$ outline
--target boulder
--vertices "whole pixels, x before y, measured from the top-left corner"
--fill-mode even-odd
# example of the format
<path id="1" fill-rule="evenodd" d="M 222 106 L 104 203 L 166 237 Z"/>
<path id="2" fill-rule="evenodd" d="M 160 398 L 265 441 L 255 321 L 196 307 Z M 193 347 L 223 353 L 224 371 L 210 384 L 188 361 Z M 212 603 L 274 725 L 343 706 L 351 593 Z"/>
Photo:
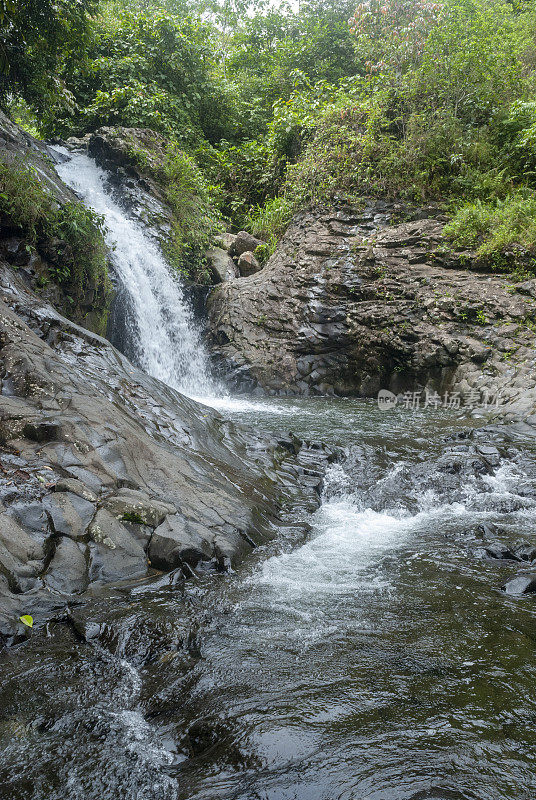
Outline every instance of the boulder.
<path id="1" fill-rule="evenodd" d="M 40 541 L 42 544 L 52 531 L 48 514 L 44 503 L 38 500 L 32 501 L 22 500 L 13 502 L 9 506 L 8 512 L 24 530 L 30 532 L 34 541 Z"/>
<path id="2" fill-rule="evenodd" d="M 90 549 L 89 577 L 91 582 L 98 581 L 103 583 L 137 577 L 147 574 L 147 560 L 143 547 L 131 533 L 108 511 L 101 508 L 97 513 L 89 529 L 92 542 Z"/>
<path id="3" fill-rule="evenodd" d="M 195 568 L 201 560 L 209 560 L 213 554 L 213 548 L 212 544 L 213 534 L 202 526 L 185 519 L 180 515 L 175 515 L 166 519 L 164 523 L 155 530 L 149 548 L 149 555 L 152 566 L 166 571 L 185 564 Z"/>
<path id="4" fill-rule="evenodd" d="M 516 556 L 523 561 L 531 562 L 536 560 L 536 546 L 530 544 L 526 543 L 521 543 L 516 546 L 515 551 Z"/>
<path id="5" fill-rule="evenodd" d="M 69 492 L 90 502 L 96 502 L 97 498 L 95 494 L 80 481 L 75 479 L 63 478 L 56 482 L 54 489 L 55 492 Z"/>
<path id="6" fill-rule="evenodd" d="M 207 253 L 207 262 L 211 271 L 214 282 L 218 283 L 232 280 L 240 275 L 238 268 L 235 263 L 226 250 L 218 247 L 212 247 Z"/>
<path id="7" fill-rule="evenodd" d="M 43 567 L 45 553 L 43 544 L 36 540 L 19 525 L 13 517 L 6 513 L 0 513 L 0 574 L 4 575 L 12 592 L 20 593 L 27 591 L 35 586 L 35 580 Z"/>
<path id="8" fill-rule="evenodd" d="M 55 550 L 44 577 L 45 585 L 55 591 L 65 594 L 79 594 L 84 592 L 88 584 L 88 567 L 87 560 L 88 550 L 86 545 L 79 543 L 68 537 L 61 537 L 57 543 Z"/>
<path id="9" fill-rule="evenodd" d="M 516 553 L 513 547 L 499 543 L 491 543 L 485 547 L 485 553 L 491 558 L 501 560 L 509 560 L 520 561 L 521 557 Z"/>
<path id="10" fill-rule="evenodd" d="M 236 236 L 234 240 L 229 247 L 229 254 L 234 258 L 239 258 L 244 252 L 253 252 L 256 248 L 265 243 L 245 231 L 240 231 Z"/>
<path id="11" fill-rule="evenodd" d="M 536 573 L 529 574 L 519 574 L 508 581 L 502 588 L 509 595 L 521 595 L 536 592 Z"/>
<path id="12" fill-rule="evenodd" d="M 82 539 L 86 536 L 87 530 L 93 518 L 96 508 L 95 504 L 70 492 L 55 492 L 43 498 L 43 506 L 50 516 L 54 532 L 78 540 Z"/>
<path id="13" fill-rule="evenodd" d="M 253 252 L 247 251 L 239 255 L 238 264 L 238 269 L 241 276 L 244 277 L 257 273 L 261 270 L 261 266 Z"/>
<path id="14" fill-rule="evenodd" d="M 176 509 L 173 505 L 157 500 L 153 500 L 143 493 L 139 491 L 127 489 L 121 489 L 118 494 L 104 501 L 103 506 L 118 519 L 127 522 L 154 527 L 160 525 L 167 515 L 176 513 Z"/>
<path id="15" fill-rule="evenodd" d="M 216 247 L 220 248 L 228 252 L 236 239 L 236 234 L 225 232 L 216 237 L 214 241 Z"/>

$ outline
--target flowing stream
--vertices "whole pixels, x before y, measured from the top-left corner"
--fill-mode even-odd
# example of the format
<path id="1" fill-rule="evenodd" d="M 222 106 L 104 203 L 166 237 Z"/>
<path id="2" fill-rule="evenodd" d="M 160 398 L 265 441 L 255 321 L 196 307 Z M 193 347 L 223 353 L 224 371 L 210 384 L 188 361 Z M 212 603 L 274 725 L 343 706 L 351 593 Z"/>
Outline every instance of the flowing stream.
<path id="1" fill-rule="evenodd" d="M 380 411 L 373 402 L 340 399 L 222 400 L 219 407 L 237 421 L 276 432 L 289 431 L 342 448 L 347 458 L 328 469 L 321 509 L 309 519 L 311 532 L 298 542 L 292 520 L 277 540 L 259 550 L 237 574 L 201 577 L 181 590 L 168 586 L 144 584 L 123 598 L 97 601 L 93 615 L 102 634 L 90 648 L 67 626 L 56 626 L 33 640 L 33 648 L 10 652 L 4 664 L 4 711 L 0 724 L 0 745 L 5 748 L 0 770 L 0 798 L 9 800 L 533 800 L 536 794 L 536 607 L 533 597 L 509 598 L 499 588 L 519 566 L 485 557 L 481 527 L 494 523 L 505 540 L 535 539 L 536 501 L 534 443 L 444 411 Z M 77 156 L 59 170 L 105 218 L 115 250 L 115 267 L 132 299 L 132 332 L 141 365 L 165 381 L 197 396 L 214 392 L 196 330 L 179 284 L 172 280 L 156 248 L 107 195 L 104 176 L 86 156 Z M 501 455 L 489 470 L 473 469 L 466 452 L 492 437 Z M 188 643 L 170 649 L 168 641 Z"/>

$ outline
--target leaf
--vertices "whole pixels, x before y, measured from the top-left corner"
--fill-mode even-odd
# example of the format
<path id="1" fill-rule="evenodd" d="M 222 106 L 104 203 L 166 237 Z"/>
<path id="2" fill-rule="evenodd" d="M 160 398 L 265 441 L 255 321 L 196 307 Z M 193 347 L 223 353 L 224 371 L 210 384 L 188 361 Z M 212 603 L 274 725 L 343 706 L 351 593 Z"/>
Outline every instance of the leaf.
<path id="1" fill-rule="evenodd" d="M 18 619 L 26 626 L 30 628 L 34 627 L 33 626 L 33 617 L 30 615 L 23 615 Z"/>

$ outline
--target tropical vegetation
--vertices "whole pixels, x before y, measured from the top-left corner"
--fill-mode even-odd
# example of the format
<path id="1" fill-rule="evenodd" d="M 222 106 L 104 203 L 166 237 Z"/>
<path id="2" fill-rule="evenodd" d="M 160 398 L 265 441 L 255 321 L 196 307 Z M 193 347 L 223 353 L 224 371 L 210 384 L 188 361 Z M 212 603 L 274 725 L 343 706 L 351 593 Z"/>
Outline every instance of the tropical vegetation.
<path id="1" fill-rule="evenodd" d="M 481 258 L 505 265 L 498 253 L 536 252 L 536 20 L 534 4 L 523 0 L 363 0 L 304 0 L 298 5 L 227 0 L 0 0 L 1 65 L 0 102 L 7 114 L 42 137 L 82 135 L 103 125 L 149 128 L 164 135 L 171 144 L 162 180 L 178 221 L 170 251 L 172 259 L 183 265 L 188 251 L 195 261 L 218 226 L 245 227 L 268 242 L 268 253 L 298 208 L 341 200 L 356 202 L 370 195 L 398 198 L 409 204 L 441 202 L 453 217 L 445 232 L 455 246 L 476 248 Z M 198 220 L 194 238 L 191 230 L 193 218 Z"/>

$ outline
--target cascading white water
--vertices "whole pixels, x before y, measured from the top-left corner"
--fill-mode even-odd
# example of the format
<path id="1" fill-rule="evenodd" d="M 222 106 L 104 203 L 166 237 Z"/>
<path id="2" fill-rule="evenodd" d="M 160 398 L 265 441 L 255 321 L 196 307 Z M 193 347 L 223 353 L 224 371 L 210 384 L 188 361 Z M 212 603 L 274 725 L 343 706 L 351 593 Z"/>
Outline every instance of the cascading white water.
<path id="1" fill-rule="evenodd" d="M 87 204 L 104 217 L 111 256 L 118 281 L 126 294 L 131 311 L 127 320 L 129 341 L 135 362 L 148 373 L 189 396 L 205 398 L 215 395 L 217 388 L 210 376 L 207 359 L 193 315 L 178 279 L 173 276 L 157 245 L 145 231 L 114 201 L 106 187 L 106 174 L 87 154 L 69 154 L 69 159 L 56 167 L 58 174 Z"/>

